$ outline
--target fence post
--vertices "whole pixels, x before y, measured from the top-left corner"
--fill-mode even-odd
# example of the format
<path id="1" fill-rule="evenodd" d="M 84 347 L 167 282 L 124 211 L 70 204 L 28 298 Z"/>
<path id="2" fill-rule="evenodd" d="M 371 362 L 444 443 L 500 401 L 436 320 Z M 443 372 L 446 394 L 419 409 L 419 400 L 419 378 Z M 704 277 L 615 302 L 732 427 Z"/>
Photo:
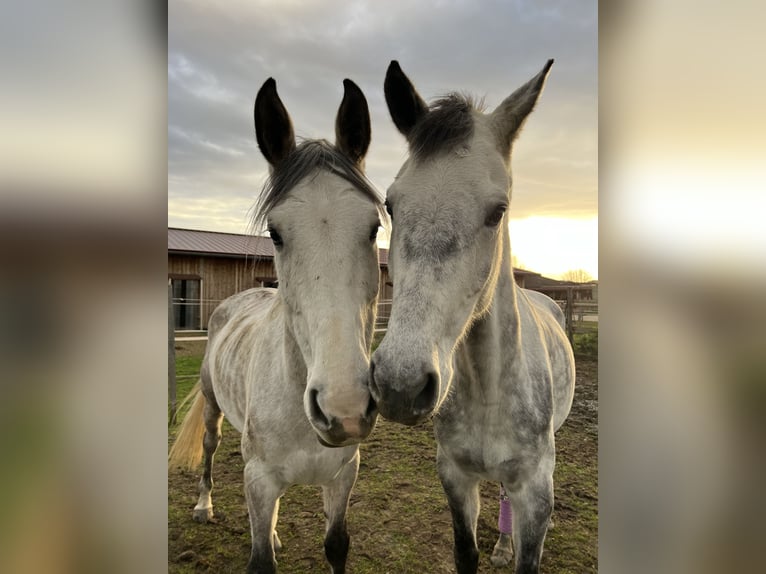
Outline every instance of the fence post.
<path id="1" fill-rule="evenodd" d="M 176 382 L 175 359 L 174 314 L 172 295 L 172 283 L 170 279 L 168 281 L 168 392 L 170 407 L 169 425 L 175 424 L 176 418 Z"/>
<path id="2" fill-rule="evenodd" d="M 566 318 L 566 326 L 567 336 L 571 344 L 573 344 L 573 336 L 574 332 L 573 319 L 573 287 L 568 285 L 567 289 L 566 310 L 565 314 Z"/>

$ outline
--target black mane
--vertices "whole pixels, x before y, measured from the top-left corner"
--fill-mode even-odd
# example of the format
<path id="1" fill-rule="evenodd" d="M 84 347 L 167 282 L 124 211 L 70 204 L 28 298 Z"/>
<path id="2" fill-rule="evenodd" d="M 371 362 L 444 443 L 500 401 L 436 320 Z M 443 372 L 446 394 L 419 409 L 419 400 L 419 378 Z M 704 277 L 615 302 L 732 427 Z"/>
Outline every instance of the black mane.
<path id="1" fill-rule="evenodd" d="M 451 93 L 438 99 L 431 104 L 428 111 L 413 127 L 408 137 L 410 151 L 416 160 L 421 161 L 442 153 L 450 152 L 459 146 L 464 145 L 472 137 L 474 128 L 474 119 L 472 113 L 477 107 L 471 97 L 456 93 Z"/>
<path id="2" fill-rule="evenodd" d="M 343 178 L 370 199 L 375 204 L 382 216 L 386 216 L 382 197 L 372 184 L 357 166 L 343 153 L 327 141 L 323 140 L 303 140 L 292 153 L 275 168 L 264 185 L 253 209 L 251 228 L 256 233 L 265 229 L 268 213 L 281 202 L 289 191 L 305 178 L 320 170 L 326 170 Z"/>

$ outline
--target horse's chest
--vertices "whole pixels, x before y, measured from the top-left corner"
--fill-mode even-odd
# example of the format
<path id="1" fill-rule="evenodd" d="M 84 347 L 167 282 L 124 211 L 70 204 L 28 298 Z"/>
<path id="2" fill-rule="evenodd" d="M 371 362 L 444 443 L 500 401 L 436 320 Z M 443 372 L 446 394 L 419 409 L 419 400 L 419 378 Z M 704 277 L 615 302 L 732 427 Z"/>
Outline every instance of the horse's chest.
<path id="1" fill-rule="evenodd" d="M 341 449 L 331 449 L 323 448 L 317 451 L 297 451 L 291 454 L 283 467 L 286 481 L 295 484 L 306 484 L 321 485 L 326 484 L 335 479 L 342 469 L 353 457 L 356 450 L 355 446 Z"/>
<path id="2" fill-rule="evenodd" d="M 468 416 L 466 412 L 461 410 L 441 414 L 435 420 L 435 432 L 439 446 L 443 453 L 466 473 L 478 475 L 485 479 L 510 482 L 524 475 L 537 458 L 536 453 L 540 445 L 536 440 L 528 441 L 516 431 L 507 416 L 500 412 L 487 411 L 480 417 Z"/>

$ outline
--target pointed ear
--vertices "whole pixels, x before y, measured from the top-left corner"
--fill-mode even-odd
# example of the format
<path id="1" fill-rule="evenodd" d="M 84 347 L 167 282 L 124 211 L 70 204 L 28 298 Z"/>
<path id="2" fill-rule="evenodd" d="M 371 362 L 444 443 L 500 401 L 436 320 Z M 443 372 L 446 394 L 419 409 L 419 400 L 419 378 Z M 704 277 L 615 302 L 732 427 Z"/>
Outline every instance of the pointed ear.
<path id="1" fill-rule="evenodd" d="M 554 60 L 550 59 L 539 73 L 525 84 L 516 90 L 497 107 L 491 114 L 492 124 L 501 149 L 505 156 L 510 155 L 511 146 L 528 116 L 534 108 L 537 101 L 543 90 L 544 85 Z"/>
<path id="2" fill-rule="evenodd" d="M 294 132 L 289 114 L 277 94 L 276 83 L 273 78 L 269 78 L 260 89 L 255 100 L 254 111 L 254 119 L 257 142 L 262 153 L 270 164 L 275 167 L 285 159 L 296 147 Z"/>
<path id="3" fill-rule="evenodd" d="M 391 117 L 398 130 L 407 138 L 411 131 L 421 117 L 428 112 L 428 106 L 417 92 L 407 76 L 402 71 L 397 61 L 393 59 L 388 68 L 384 84 L 385 97 Z"/>
<path id="4" fill-rule="evenodd" d="M 335 128 L 336 136 L 335 146 L 350 158 L 356 165 L 361 165 L 368 150 L 371 139 L 371 129 L 370 116 L 367 101 L 361 89 L 352 81 L 344 78 L 344 96 L 338 111 Z"/>

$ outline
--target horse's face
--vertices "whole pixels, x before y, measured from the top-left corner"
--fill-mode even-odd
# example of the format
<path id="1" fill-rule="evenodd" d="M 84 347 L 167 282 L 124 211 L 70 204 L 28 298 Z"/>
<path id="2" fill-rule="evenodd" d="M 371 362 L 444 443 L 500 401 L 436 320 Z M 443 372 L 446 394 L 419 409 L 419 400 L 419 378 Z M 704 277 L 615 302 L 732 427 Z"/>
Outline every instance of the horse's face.
<path id="1" fill-rule="evenodd" d="M 394 285 L 393 308 L 386 335 L 374 358 L 372 392 L 384 417 L 407 424 L 415 424 L 431 414 L 446 397 L 452 377 L 452 355 L 457 342 L 462 336 L 473 317 L 484 311 L 497 278 L 503 249 L 502 230 L 507 221 L 505 215 L 509 200 L 509 179 L 501 156 L 482 138 L 473 137 L 473 141 L 459 151 L 423 162 L 408 160 L 388 192 L 387 206 L 392 215 L 393 225 L 389 255 L 389 269 Z"/>
<path id="2" fill-rule="evenodd" d="M 393 225 L 389 255 L 389 268 L 394 284 L 393 306 L 386 335 L 371 361 L 370 389 L 383 416 L 405 424 L 416 424 L 435 412 L 448 395 L 453 376 L 453 353 L 473 321 L 487 311 L 492 299 L 507 242 L 507 210 L 510 199 L 509 153 L 512 140 L 525 116 L 506 118 L 508 114 L 531 110 L 526 92 L 517 91 L 497 111 L 486 115 L 476 111 L 459 98 L 446 99 L 440 111 L 430 111 L 396 64 L 392 64 L 386 79 L 386 97 L 394 122 L 409 140 L 411 155 L 388 191 L 387 202 Z M 441 135 L 451 139 L 443 147 L 433 140 Z M 544 80 L 546 69 L 533 96 L 535 101 Z M 428 114 L 442 114 L 429 119 Z"/>
<path id="3" fill-rule="evenodd" d="M 331 445 L 347 444 L 365 438 L 373 428 L 376 413 L 368 391 L 367 382 L 370 346 L 378 293 L 379 273 L 376 238 L 379 222 L 376 207 L 341 177 L 322 171 L 300 184 L 269 214 L 268 223 L 276 248 L 275 259 L 281 297 L 285 304 L 286 319 L 297 343 L 308 370 L 304 406 L 307 416 L 321 438 Z"/>
<path id="4" fill-rule="evenodd" d="M 368 436 L 375 424 L 377 412 L 368 390 L 369 351 L 374 325 L 379 278 L 376 238 L 379 222 L 375 192 L 367 188 L 364 193 L 349 181 L 365 186 L 360 171 L 370 140 L 370 124 L 367 103 L 360 89 L 348 80 L 344 80 L 345 92 L 336 121 L 336 141 L 334 149 L 324 142 L 313 142 L 313 147 L 296 148 L 291 121 L 277 94 L 273 79 L 262 86 L 255 103 L 256 134 L 260 149 L 273 168 L 272 181 L 290 181 L 281 188 L 273 188 L 274 196 L 263 210 L 275 248 L 275 261 L 286 326 L 308 371 L 303 403 L 306 416 L 324 445 L 343 446 L 359 442 Z M 303 159 L 305 150 L 313 150 L 329 160 L 318 163 Z"/>

